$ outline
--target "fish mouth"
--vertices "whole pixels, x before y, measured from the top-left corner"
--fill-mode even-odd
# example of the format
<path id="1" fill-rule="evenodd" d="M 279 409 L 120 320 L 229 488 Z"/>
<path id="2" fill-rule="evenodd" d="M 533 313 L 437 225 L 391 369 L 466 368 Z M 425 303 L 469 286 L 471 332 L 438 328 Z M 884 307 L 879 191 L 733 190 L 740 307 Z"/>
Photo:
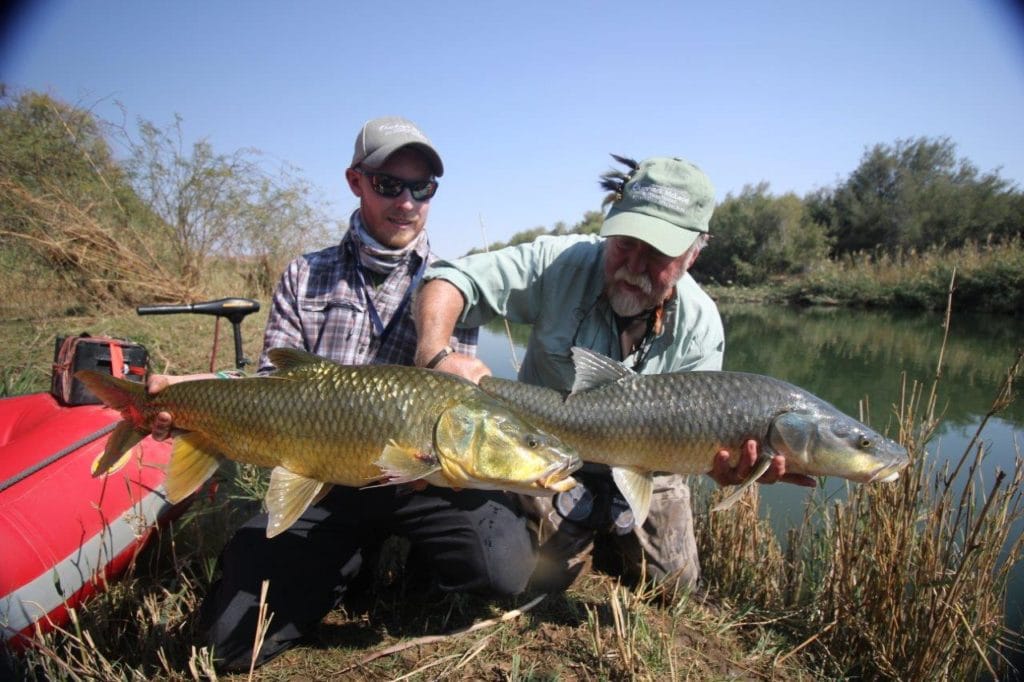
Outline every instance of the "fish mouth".
<path id="1" fill-rule="evenodd" d="M 544 479 L 538 479 L 537 484 L 542 489 L 560 493 L 568 491 L 577 485 L 577 480 L 572 476 L 564 473 L 557 477 L 552 476 Z"/>
<path id="2" fill-rule="evenodd" d="M 870 474 L 868 478 L 868 483 L 873 483 L 877 482 L 886 483 L 897 480 L 901 471 L 906 467 L 909 462 L 908 460 L 894 462 L 881 466 Z"/>
<path id="3" fill-rule="evenodd" d="M 582 462 L 575 458 L 574 460 L 554 465 L 539 478 L 536 481 L 536 485 L 543 490 L 549 490 L 555 492 L 565 492 L 573 488 L 578 482 L 571 474 L 582 466 Z"/>

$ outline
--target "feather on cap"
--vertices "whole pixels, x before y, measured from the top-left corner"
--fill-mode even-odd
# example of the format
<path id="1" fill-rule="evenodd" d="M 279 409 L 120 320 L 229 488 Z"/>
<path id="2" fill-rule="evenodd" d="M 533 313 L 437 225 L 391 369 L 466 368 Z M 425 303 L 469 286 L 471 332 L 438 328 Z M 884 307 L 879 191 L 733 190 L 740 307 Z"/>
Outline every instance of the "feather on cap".
<path id="1" fill-rule="evenodd" d="M 604 199 L 611 207 L 600 231 L 601 236 L 627 236 L 646 242 L 662 253 L 674 258 L 686 251 L 701 233 L 707 233 L 714 208 L 714 188 L 709 178 L 699 167 L 684 159 L 673 157 L 654 157 L 638 163 L 628 158 L 612 155 L 616 160 L 630 168 L 629 172 L 611 171 L 601 176 L 601 186 L 611 193 Z"/>

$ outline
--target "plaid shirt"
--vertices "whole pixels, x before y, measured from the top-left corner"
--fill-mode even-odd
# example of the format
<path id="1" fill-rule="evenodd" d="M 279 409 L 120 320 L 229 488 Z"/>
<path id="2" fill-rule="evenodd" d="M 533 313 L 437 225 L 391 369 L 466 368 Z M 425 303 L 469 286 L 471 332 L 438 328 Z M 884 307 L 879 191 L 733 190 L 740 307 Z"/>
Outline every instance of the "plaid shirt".
<path id="1" fill-rule="evenodd" d="M 282 276 L 274 294 L 258 371 L 264 373 L 274 369 L 267 356 L 267 350 L 279 347 L 303 349 L 343 364 L 412 364 L 416 346 L 416 334 L 413 322 L 411 301 L 406 302 L 399 319 L 390 324 L 406 295 L 424 259 L 429 263 L 437 259 L 426 240 L 389 274 L 381 286 L 373 287 L 370 273 L 364 270 L 360 276 L 360 265 L 354 254 L 351 234 L 346 233 L 339 245 L 302 256 L 291 262 Z M 477 333 L 475 329 L 457 330 L 450 344 L 458 352 L 476 355 Z M 375 329 L 366 297 L 370 300 L 385 328 L 383 338 Z"/>

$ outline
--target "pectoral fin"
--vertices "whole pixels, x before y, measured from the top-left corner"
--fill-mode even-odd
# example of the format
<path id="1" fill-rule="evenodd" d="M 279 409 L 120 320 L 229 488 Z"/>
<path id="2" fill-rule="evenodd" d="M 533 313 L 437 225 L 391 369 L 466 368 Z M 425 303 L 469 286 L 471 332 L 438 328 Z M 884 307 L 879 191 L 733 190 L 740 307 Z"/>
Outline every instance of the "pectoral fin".
<path id="1" fill-rule="evenodd" d="M 213 443 L 198 433 L 192 432 L 176 438 L 167 470 L 165 484 L 169 501 L 176 504 L 196 490 L 213 475 L 220 463 L 221 457 Z"/>
<path id="2" fill-rule="evenodd" d="M 114 472 L 121 468 L 128 460 L 132 448 L 148 435 L 149 431 L 136 428 L 133 424 L 127 421 L 121 421 L 109 436 L 103 453 L 92 462 L 91 471 L 93 477 L 97 477 L 109 472 Z"/>
<path id="3" fill-rule="evenodd" d="M 295 473 L 278 465 L 272 470 L 269 487 L 265 499 L 268 515 L 267 537 L 272 538 L 284 531 L 294 523 L 316 499 L 325 485 L 324 482 Z"/>
<path id="4" fill-rule="evenodd" d="M 613 478 L 619 490 L 629 505 L 633 513 L 635 528 L 643 525 L 649 513 L 652 495 L 653 483 L 653 473 L 629 467 L 612 467 L 611 470 Z"/>
<path id="5" fill-rule="evenodd" d="M 742 497 L 743 493 L 761 477 L 767 470 L 772 462 L 771 457 L 761 457 L 747 479 L 740 483 L 732 493 L 724 499 L 712 507 L 711 511 L 723 511 L 730 508 Z"/>
<path id="6" fill-rule="evenodd" d="M 795 455 L 803 459 L 807 459 L 807 452 L 812 446 L 812 438 L 816 431 L 816 425 L 807 415 L 796 412 L 788 412 L 780 415 L 773 420 L 769 434 L 769 442 L 773 450 L 788 456 Z"/>
<path id="7" fill-rule="evenodd" d="M 402 484 L 429 477 L 432 474 L 441 470 L 437 457 L 432 454 L 423 452 L 418 449 L 400 446 L 392 440 L 384 448 L 380 457 L 375 463 L 381 470 L 385 480 L 382 485 Z"/>

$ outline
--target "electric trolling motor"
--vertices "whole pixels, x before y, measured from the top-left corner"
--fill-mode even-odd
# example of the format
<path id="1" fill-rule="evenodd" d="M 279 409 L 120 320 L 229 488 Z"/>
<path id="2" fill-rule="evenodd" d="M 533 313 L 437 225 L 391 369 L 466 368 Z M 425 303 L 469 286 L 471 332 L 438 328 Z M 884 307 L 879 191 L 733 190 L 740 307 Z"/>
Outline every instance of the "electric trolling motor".
<path id="1" fill-rule="evenodd" d="M 260 305 L 257 301 L 245 298 L 224 298 L 216 300 L 189 304 L 157 305 L 140 306 L 136 308 L 137 315 L 160 315 L 188 313 L 212 315 L 218 318 L 226 318 L 232 325 L 233 329 L 236 369 L 240 370 L 252 362 L 243 356 L 242 348 L 241 325 L 242 320 L 248 315 L 260 311 Z M 213 359 L 211 355 L 211 371 L 213 371 Z"/>

